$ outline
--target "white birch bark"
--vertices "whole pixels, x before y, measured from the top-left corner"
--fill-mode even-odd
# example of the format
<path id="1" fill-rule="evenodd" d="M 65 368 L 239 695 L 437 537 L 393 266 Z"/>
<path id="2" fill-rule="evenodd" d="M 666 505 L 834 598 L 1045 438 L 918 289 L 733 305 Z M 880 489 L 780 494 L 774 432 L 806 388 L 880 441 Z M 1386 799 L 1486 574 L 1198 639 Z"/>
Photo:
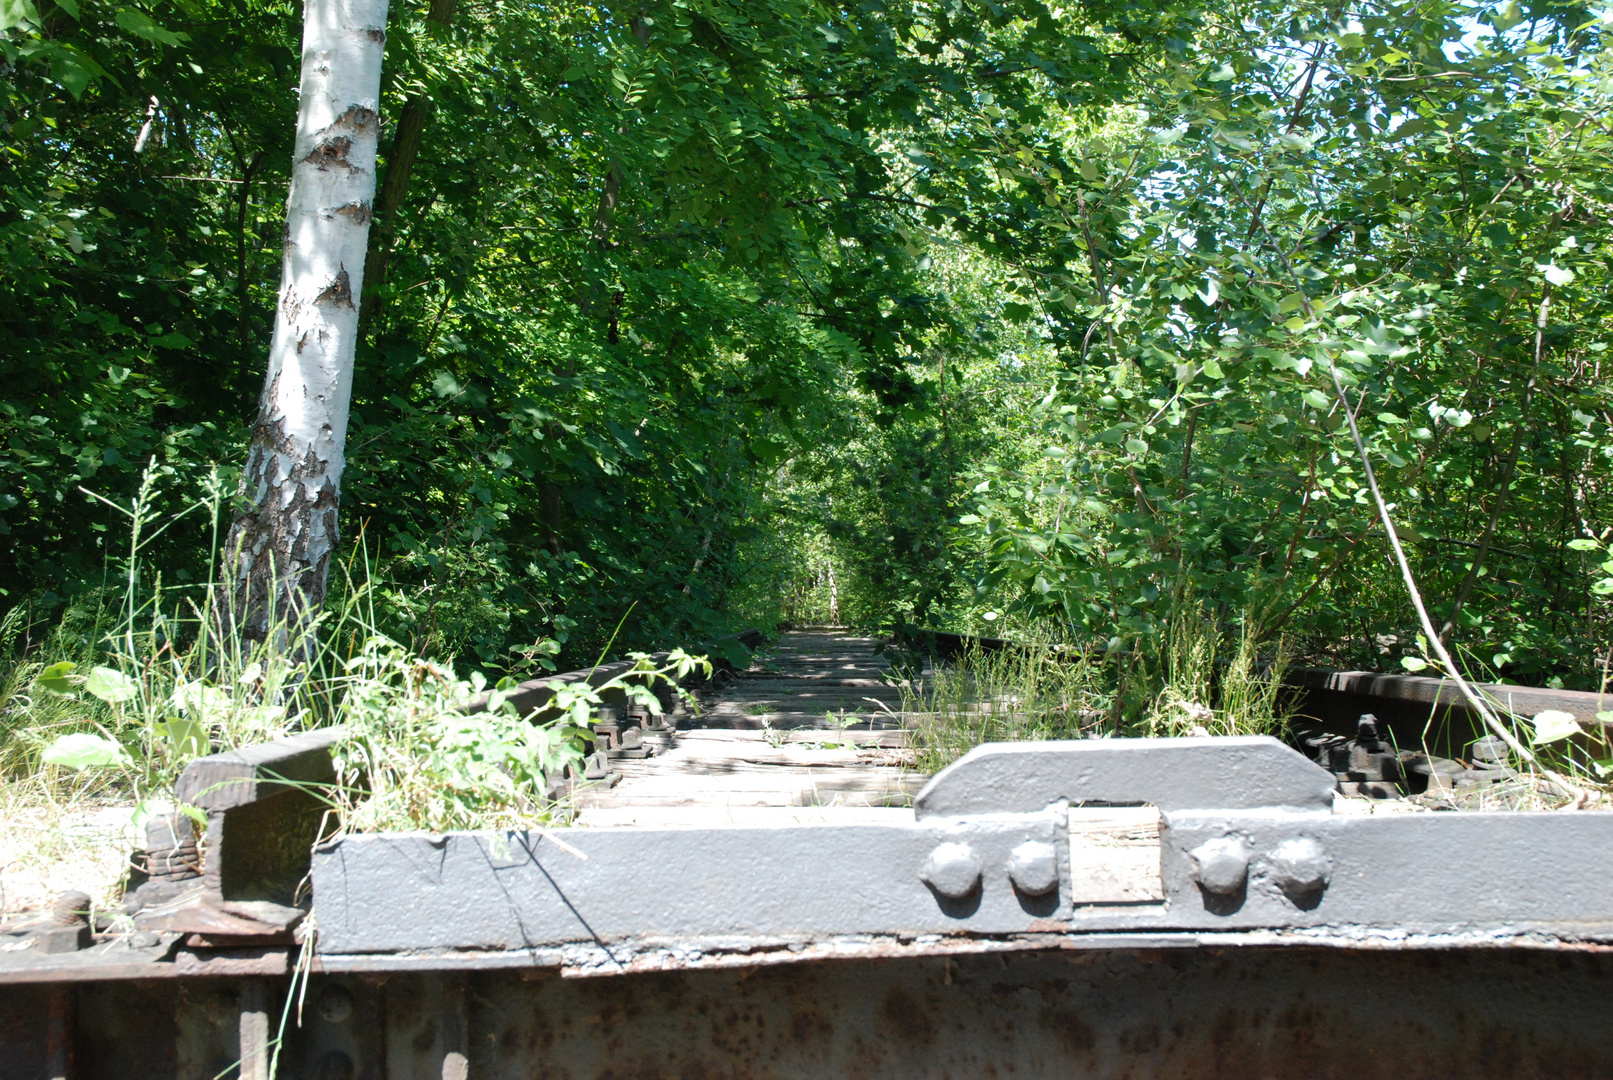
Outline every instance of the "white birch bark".
<path id="1" fill-rule="evenodd" d="M 358 310 L 376 177 L 380 82 L 388 0 L 306 0 L 298 119 L 286 219 L 281 286 L 265 382 L 224 557 L 229 620 L 239 638 L 303 652 L 303 631 L 324 601 L 328 568 L 338 538 L 337 517 L 358 330 Z"/>

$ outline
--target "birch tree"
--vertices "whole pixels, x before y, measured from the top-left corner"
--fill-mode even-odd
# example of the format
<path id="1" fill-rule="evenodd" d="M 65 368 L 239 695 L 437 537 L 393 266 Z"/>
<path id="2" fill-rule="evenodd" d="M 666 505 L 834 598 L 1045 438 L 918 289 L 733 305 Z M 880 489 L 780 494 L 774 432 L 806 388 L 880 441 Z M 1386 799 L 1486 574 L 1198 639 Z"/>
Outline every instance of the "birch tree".
<path id="1" fill-rule="evenodd" d="M 298 117 L 287 209 L 281 283 L 267 371 L 224 557 L 229 618 L 239 639 L 302 652 L 307 623 L 324 601 L 330 560 L 338 539 L 338 513 L 366 251 L 376 184 L 380 81 L 388 0 L 306 0 Z"/>

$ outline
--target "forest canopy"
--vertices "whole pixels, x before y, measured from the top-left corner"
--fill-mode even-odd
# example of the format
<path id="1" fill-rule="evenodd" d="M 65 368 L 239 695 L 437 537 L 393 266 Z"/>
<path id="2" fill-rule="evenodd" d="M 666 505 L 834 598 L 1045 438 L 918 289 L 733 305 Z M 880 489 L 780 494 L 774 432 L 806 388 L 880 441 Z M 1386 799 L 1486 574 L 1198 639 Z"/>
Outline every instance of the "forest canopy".
<path id="1" fill-rule="evenodd" d="M 981 631 L 1010 623 L 1116 651 L 1156 642 L 1174 618 L 1204 619 L 1330 662 L 1418 669 L 1424 650 L 1344 413 L 1351 413 L 1441 635 L 1475 672 L 1583 688 L 1600 680 L 1612 589 L 1609 241 L 1613 232 L 1612 14 L 1559 2 L 972 3 L 654 2 L 617 6 L 494 0 L 399 0 L 386 27 L 379 183 L 366 268 L 341 520 L 347 582 L 368 582 L 378 625 L 419 651 L 512 671 L 541 642 L 584 664 L 620 629 L 617 647 L 694 643 L 745 625 L 824 621 Z M 140 553 L 140 588 L 182 590 L 210 581 L 260 387 L 276 300 L 296 104 L 301 6 L 264 0 L 0 0 L 0 607 L 47 626 L 105 603 L 129 549 L 119 515 L 144 484 L 168 514 L 204 504 Z"/>

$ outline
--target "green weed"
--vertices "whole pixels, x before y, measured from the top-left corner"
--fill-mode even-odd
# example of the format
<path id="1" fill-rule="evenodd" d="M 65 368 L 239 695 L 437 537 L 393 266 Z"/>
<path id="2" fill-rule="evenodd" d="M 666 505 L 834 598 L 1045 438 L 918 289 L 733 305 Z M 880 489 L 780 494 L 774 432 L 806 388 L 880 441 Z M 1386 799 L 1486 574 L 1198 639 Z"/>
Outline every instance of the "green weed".
<path id="1" fill-rule="evenodd" d="M 554 817 L 549 783 L 581 760 L 584 733 L 606 694 L 621 694 L 658 713 L 653 686 L 678 679 L 707 662 L 678 651 L 656 664 L 641 656 L 634 670 L 600 686 L 558 682 L 542 723 L 517 715 L 504 694 L 516 681 L 508 676 L 493 686 L 479 671 L 461 678 L 450 661 L 425 657 L 379 633 L 362 536 L 342 574 L 342 586 L 314 623 L 307 659 L 295 666 L 271 644 L 245 646 L 218 631 L 219 585 L 170 590 L 147 572 L 142 556 L 151 543 L 183 516 L 207 511 L 216 522 L 224 499 L 215 472 L 200 499 L 166 516 L 156 514 L 155 469 L 148 469 L 137 496 L 127 507 L 101 499 L 127 521 L 128 546 L 114 568 L 119 585 L 75 607 L 41 642 L 28 641 L 26 619 L 19 608 L 0 621 L 0 797 L 19 813 L 38 807 L 59 815 L 118 805 L 137 818 L 165 801 L 180 772 L 194 758 L 315 728 L 344 723 L 350 734 L 337 749 L 343 783 L 329 795 L 339 829 L 507 827 L 545 822 Z M 554 641 L 531 646 L 531 666 L 553 667 Z M 485 699 L 481 712 L 466 709 L 479 695 Z M 269 644 L 286 638 L 270 629 Z"/>
<path id="2" fill-rule="evenodd" d="M 1289 660 L 1285 643 L 1276 642 L 1270 660 L 1262 660 L 1254 631 L 1219 629 L 1197 605 L 1182 604 L 1163 639 L 1114 653 L 1060 643 L 1049 624 L 1029 622 L 1017 627 L 1014 646 L 990 652 L 972 644 L 959 659 L 917 676 L 909 669 L 904 685 L 903 715 L 920 770 L 933 773 L 981 743 L 1122 736 L 1281 734 L 1287 729 L 1280 677 Z"/>

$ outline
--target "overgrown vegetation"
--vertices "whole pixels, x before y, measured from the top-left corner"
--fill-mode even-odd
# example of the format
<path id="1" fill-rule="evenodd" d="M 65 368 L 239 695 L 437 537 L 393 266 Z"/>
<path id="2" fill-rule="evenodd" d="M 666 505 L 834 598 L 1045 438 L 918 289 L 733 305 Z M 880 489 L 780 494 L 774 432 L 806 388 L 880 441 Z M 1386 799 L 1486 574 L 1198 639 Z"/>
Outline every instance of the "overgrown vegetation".
<path id="1" fill-rule="evenodd" d="M 171 807 L 174 780 L 195 757 L 271 740 L 295 731 L 345 724 L 347 735 L 335 746 L 339 783 L 317 793 L 330 804 L 332 831 L 536 828 L 565 821 L 569 810 L 563 779 L 580 777 L 588 725 L 607 695 L 619 694 L 655 714 L 663 708 L 654 688 L 711 665 L 677 649 L 656 661 L 637 653 L 632 670 L 599 684 L 557 681 L 541 717 L 522 716 L 505 696 L 517 678 L 457 673 L 449 659 L 435 661 L 380 633 L 360 549 L 345 570 L 340 604 L 328 605 L 314 629 L 316 647 L 298 668 L 267 644 L 246 648 L 218 633 L 217 590 L 211 583 L 167 589 L 143 558 L 148 545 L 188 516 L 220 513 L 218 485 L 211 483 L 206 498 L 167 516 L 157 513 L 159 477 L 148 469 L 132 505 L 107 507 L 123 520 L 128 541 L 113 565 L 119 583 L 74 604 L 42 641 L 27 641 L 23 608 L 15 608 L 0 621 L 0 808 L 21 842 L 3 851 L 0 912 L 44 902 L 66 866 L 104 902 L 128 873 L 127 852 L 140 848 L 143 819 Z M 554 671 L 559 644 L 547 639 L 528 649 L 522 665 L 528 677 Z M 180 806 L 203 824 L 201 811 Z"/>
<path id="2" fill-rule="evenodd" d="M 676 649 L 658 664 L 639 654 L 633 670 L 594 687 L 585 682 L 555 683 L 549 721 L 540 724 L 521 714 L 505 695 L 510 679 L 490 687 L 480 672 L 461 680 L 447 667 L 415 656 L 396 642 L 374 637 L 349 661 L 339 716 L 350 732 L 336 753 L 338 780 L 334 807 L 344 831 L 487 829 L 527 829 L 565 820 L 564 796 L 552 789 L 568 773 L 581 774 L 583 740 L 604 694 L 619 690 L 657 716 L 663 708 L 651 689 L 659 682 L 675 683 L 706 662 Z M 468 708 L 476 698 L 482 701 L 481 709 Z"/>
<path id="3" fill-rule="evenodd" d="M 1291 704 L 1283 692 L 1280 676 L 1287 663 L 1286 647 L 1279 640 L 1274 662 L 1261 659 L 1246 623 L 1223 628 L 1207 617 L 1204 607 L 1187 598 L 1180 615 L 1171 619 L 1165 647 L 1156 653 L 1112 654 L 1099 649 L 1078 649 L 1046 636 L 1047 624 L 1027 621 L 1011 627 L 1012 643 L 988 649 L 978 639 L 968 642 L 961 655 L 925 673 L 920 654 L 913 654 L 903 673 L 904 710 L 920 771 L 932 773 L 984 742 L 1138 736 L 1287 734 Z"/>

